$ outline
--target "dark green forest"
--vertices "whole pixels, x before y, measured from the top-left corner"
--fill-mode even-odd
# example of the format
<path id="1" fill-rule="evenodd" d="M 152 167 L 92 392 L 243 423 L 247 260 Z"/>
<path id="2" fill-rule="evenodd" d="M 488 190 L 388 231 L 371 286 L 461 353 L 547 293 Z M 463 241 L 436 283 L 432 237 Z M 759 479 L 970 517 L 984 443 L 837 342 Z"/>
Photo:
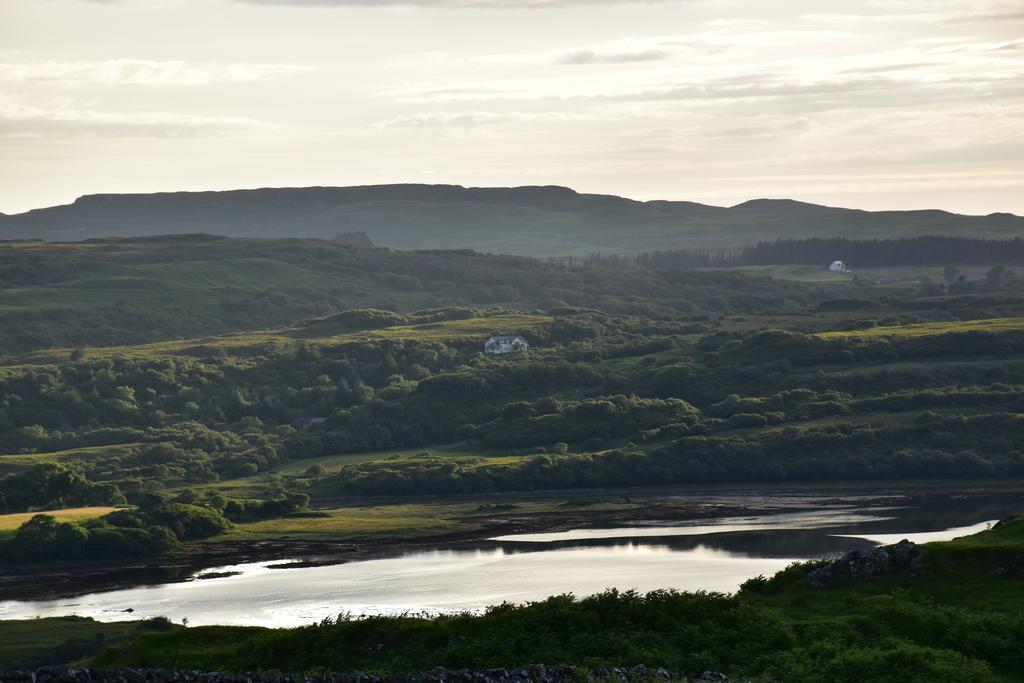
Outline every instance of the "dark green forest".
<path id="1" fill-rule="evenodd" d="M 1017 237 L 1010 239 L 994 239 L 928 235 L 890 239 L 851 239 L 846 237 L 789 239 L 782 239 L 734 249 L 679 249 L 645 252 L 634 255 L 612 255 L 592 254 L 586 257 L 565 257 L 553 259 L 555 263 L 597 265 L 634 265 L 655 270 L 672 270 L 703 267 L 729 267 L 795 264 L 821 266 L 839 258 L 855 269 L 892 266 L 968 266 L 1018 265 L 1024 262 L 1024 239 Z M 948 280 L 955 281 L 959 273 L 954 273 Z"/>

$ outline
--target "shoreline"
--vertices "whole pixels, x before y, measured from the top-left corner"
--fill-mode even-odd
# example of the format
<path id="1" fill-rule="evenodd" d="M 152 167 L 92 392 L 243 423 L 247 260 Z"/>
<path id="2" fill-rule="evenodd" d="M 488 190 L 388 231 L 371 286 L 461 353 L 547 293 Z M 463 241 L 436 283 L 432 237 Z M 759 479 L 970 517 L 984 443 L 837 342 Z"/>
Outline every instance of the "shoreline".
<path id="1" fill-rule="evenodd" d="M 200 572 L 248 563 L 290 560 L 274 569 L 332 565 L 400 556 L 406 553 L 441 545 L 453 547 L 484 542 L 495 535 L 547 531 L 565 531 L 575 528 L 612 524 L 623 525 L 661 520 L 672 522 L 738 515 L 771 513 L 771 508 L 659 501 L 651 504 L 616 510 L 575 510 L 562 513 L 533 513 L 516 515 L 514 509 L 484 521 L 479 528 L 460 532 L 409 538 L 298 541 L 294 540 L 216 541 L 188 544 L 182 553 L 127 562 L 65 563 L 42 566 L 0 567 L 0 601 L 37 601 L 67 599 L 94 593 L 202 579 Z"/>
<path id="2" fill-rule="evenodd" d="M 927 501 L 943 496 L 974 497 L 998 494 L 1024 494 L 1024 481 L 1003 482 L 999 485 L 945 481 L 932 486 L 874 487 L 848 483 L 842 488 L 821 487 L 706 489 L 702 492 L 677 490 L 587 491 L 588 500 L 596 493 L 604 494 L 602 502 L 614 502 L 627 506 L 613 509 L 591 509 L 585 501 L 571 509 L 540 512 L 517 512 L 514 508 L 495 510 L 491 516 L 464 516 L 480 526 L 458 532 L 409 537 L 352 538 L 299 540 L 282 538 L 278 539 L 207 541 L 187 544 L 183 553 L 126 561 L 0 566 L 0 602 L 40 601 L 70 599 L 89 594 L 199 580 L 243 563 L 287 561 L 272 568 L 300 568 L 389 558 L 440 546 L 453 549 L 489 541 L 494 536 L 622 526 L 642 526 L 659 521 L 670 524 L 707 519 L 813 510 L 827 504 L 832 506 Z M 489 499 L 508 501 L 526 499 L 522 495 L 504 494 Z M 562 492 L 545 492 L 548 499 L 575 492 Z"/>

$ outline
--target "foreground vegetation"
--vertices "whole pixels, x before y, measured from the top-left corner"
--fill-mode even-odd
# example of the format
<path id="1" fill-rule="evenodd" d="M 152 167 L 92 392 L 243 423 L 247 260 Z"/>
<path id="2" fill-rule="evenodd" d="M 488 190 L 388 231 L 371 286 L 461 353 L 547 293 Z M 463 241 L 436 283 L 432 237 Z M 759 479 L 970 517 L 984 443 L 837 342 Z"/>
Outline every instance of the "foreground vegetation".
<path id="1" fill-rule="evenodd" d="M 694 673 L 710 669 L 741 676 L 791 681 L 987 681 L 1024 679 L 1024 517 L 973 536 L 925 546 L 921 564 L 910 573 L 841 581 L 821 589 L 808 584 L 805 574 L 821 562 L 797 564 L 770 578 L 749 580 L 736 596 L 658 592 L 645 595 L 611 592 L 580 599 L 564 595 L 524 606 L 500 605 L 481 615 L 461 615 L 432 618 L 390 617 L 350 620 L 344 617 L 297 629 L 202 627 L 144 636 L 131 643 L 109 649 L 93 662 L 99 666 L 158 666 L 230 671 L 269 669 L 293 671 L 339 670 L 406 671 L 441 667 L 511 667 L 539 662 L 590 667 L 644 664 Z"/>
<path id="2" fill-rule="evenodd" d="M 82 617 L 56 617 L 30 620 L 0 620 L 0 670 L 24 670 L 42 667 L 73 663 L 98 654 L 110 645 L 133 638 L 143 633 L 164 631 L 179 628 L 162 617 L 148 620 L 105 623 Z"/>

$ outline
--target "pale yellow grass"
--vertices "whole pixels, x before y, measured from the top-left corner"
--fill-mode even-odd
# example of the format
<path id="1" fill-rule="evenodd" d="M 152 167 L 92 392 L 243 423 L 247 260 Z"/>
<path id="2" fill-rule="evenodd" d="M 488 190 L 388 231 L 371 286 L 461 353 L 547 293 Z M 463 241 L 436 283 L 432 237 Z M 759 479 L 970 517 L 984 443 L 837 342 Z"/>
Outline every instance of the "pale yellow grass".
<path id="1" fill-rule="evenodd" d="M 1003 332 L 1024 331 L 1024 317 L 1005 317 L 1007 318 L 984 319 L 961 321 L 946 321 L 914 324 L 910 325 L 885 327 L 876 327 L 862 330 L 827 332 L 817 334 L 822 338 L 860 338 L 864 339 L 892 337 L 917 337 L 944 334 L 982 331 L 997 332 Z"/>
<path id="2" fill-rule="evenodd" d="M 81 521 L 96 518 L 117 510 L 116 507 L 95 506 L 91 507 L 65 508 L 65 509 L 0 515 L 0 531 L 7 531 L 16 529 L 34 516 L 40 514 L 51 515 L 61 522 L 72 521 Z"/>
<path id="3" fill-rule="evenodd" d="M 141 359 L 171 355 L 205 354 L 214 351 L 242 355 L 255 348 L 289 348 L 303 343 L 313 345 L 335 345 L 361 342 L 373 339 L 386 339 L 450 341 L 476 337 L 482 338 L 494 334 L 527 332 L 554 319 L 550 316 L 522 314 L 500 314 L 478 318 L 409 325 L 399 325 L 378 329 L 309 336 L 309 332 L 300 327 L 245 333 L 239 333 L 199 339 L 167 341 L 131 346 L 85 348 L 82 358 L 92 360 L 119 357 Z M 21 355 L 8 361 L 7 371 L 19 370 L 24 366 L 50 364 L 68 360 L 72 349 L 48 349 Z"/>

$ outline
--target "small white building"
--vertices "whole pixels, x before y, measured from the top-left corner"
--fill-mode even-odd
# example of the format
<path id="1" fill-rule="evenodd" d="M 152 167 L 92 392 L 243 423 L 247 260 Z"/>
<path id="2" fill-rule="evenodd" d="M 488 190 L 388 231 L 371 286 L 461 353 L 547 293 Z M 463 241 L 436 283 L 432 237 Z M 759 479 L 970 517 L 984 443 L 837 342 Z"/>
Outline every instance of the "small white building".
<path id="1" fill-rule="evenodd" d="M 848 270 L 846 265 L 843 261 L 839 260 L 835 260 L 828 267 L 829 271 L 839 273 L 844 273 Z"/>
<path id="2" fill-rule="evenodd" d="M 510 353 L 529 350 L 529 344 L 522 336 L 516 335 L 502 335 L 490 337 L 484 344 L 484 352 L 490 354 L 499 354 Z"/>

